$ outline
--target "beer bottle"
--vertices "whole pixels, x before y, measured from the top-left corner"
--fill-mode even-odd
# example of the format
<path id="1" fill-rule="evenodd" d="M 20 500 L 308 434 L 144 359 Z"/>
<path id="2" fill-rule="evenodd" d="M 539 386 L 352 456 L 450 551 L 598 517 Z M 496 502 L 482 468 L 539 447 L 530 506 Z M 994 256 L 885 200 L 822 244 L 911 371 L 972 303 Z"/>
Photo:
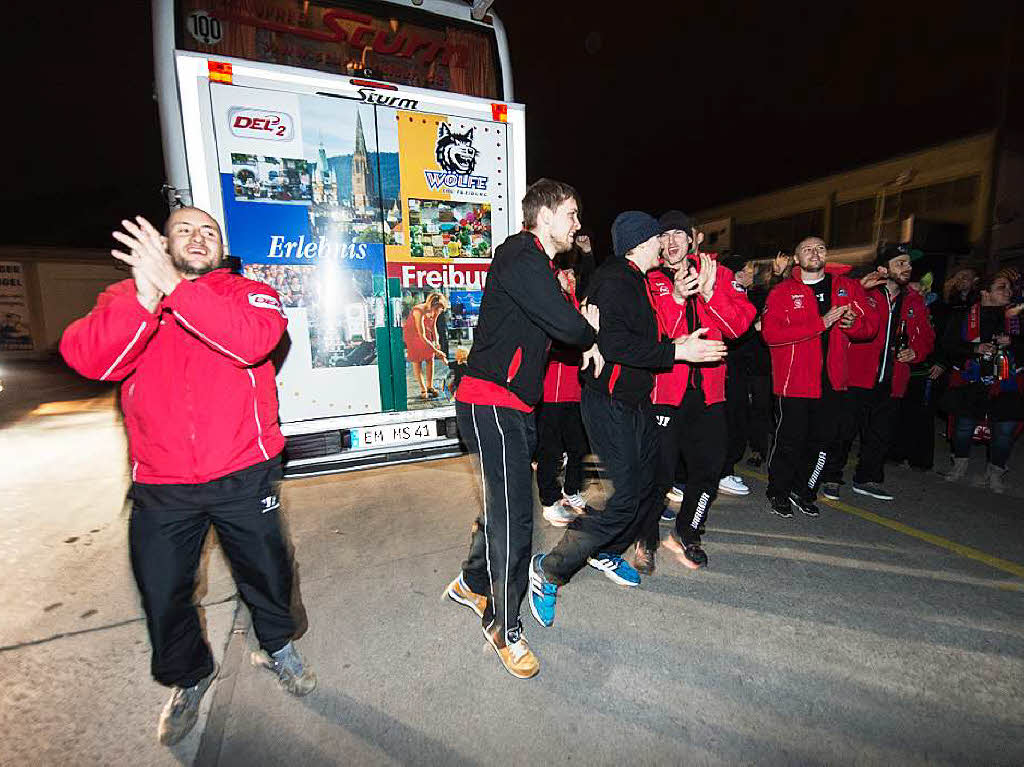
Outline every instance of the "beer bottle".
<path id="1" fill-rule="evenodd" d="M 895 341 L 895 351 L 897 354 L 905 349 L 909 348 L 909 338 L 907 330 L 907 324 L 905 319 L 901 319 L 897 335 Z"/>

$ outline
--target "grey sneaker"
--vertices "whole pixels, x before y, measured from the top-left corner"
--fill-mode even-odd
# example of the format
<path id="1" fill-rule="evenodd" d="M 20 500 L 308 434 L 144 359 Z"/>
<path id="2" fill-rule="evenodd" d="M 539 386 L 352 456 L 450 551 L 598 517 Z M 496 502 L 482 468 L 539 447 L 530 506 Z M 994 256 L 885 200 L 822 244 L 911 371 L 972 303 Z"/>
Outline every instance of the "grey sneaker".
<path id="1" fill-rule="evenodd" d="M 295 696 L 305 696 L 315 689 L 317 682 L 315 674 L 309 669 L 304 667 L 302 659 L 291 640 L 282 649 L 271 655 L 262 649 L 252 652 L 251 657 L 251 665 L 265 668 L 276 676 L 281 687 Z"/>
<path id="2" fill-rule="evenodd" d="M 1006 492 L 1006 485 L 1004 479 L 1007 473 L 1007 469 L 993 464 L 987 464 L 986 478 L 989 489 L 994 492 L 1001 494 Z"/>
<path id="3" fill-rule="evenodd" d="M 944 476 L 945 481 L 950 482 L 956 482 L 961 480 L 966 476 L 968 465 L 968 458 L 963 458 L 953 457 L 950 470 Z"/>
<path id="4" fill-rule="evenodd" d="M 859 494 L 871 497 L 879 500 L 890 501 L 894 499 L 894 496 L 884 488 L 881 484 L 874 482 L 861 483 L 853 482 L 853 492 Z"/>
<path id="5" fill-rule="evenodd" d="M 213 672 L 192 687 L 174 687 L 170 698 L 162 710 L 158 725 L 158 739 L 161 744 L 169 746 L 179 742 L 189 733 L 196 723 L 201 699 L 218 673 L 216 666 Z"/>

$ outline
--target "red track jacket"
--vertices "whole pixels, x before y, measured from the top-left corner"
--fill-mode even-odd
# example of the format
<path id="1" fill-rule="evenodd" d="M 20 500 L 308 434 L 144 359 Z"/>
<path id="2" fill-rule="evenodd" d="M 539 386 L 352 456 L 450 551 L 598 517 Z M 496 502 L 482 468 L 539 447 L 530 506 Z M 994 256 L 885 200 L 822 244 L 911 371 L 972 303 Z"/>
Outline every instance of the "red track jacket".
<path id="1" fill-rule="evenodd" d="M 868 294 L 869 305 L 876 314 L 878 331 L 874 338 L 869 341 L 851 343 L 849 351 L 849 385 L 862 388 L 873 388 L 878 376 L 882 350 L 886 342 L 886 331 L 888 320 L 888 296 L 879 288 Z M 917 362 L 924 361 L 934 348 L 935 334 L 931 325 L 929 311 L 920 294 L 913 290 L 905 290 L 901 306 L 900 319 L 906 321 L 910 348 L 915 352 Z M 902 398 L 906 391 L 910 377 L 910 364 L 894 361 L 891 382 L 891 397 Z M 894 333 L 898 332 L 899 321 L 894 324 Z"/>
<path id="2" fill-rule="evenodd" d="M 285 443 L 279 427 L 274 368 L 268 358 L 288 325 L 275 290 L 268 286 L 219 269 L 193 280 L 183 280 L 152 314 L 139 304 L 133 279 L 117 282 L 101 294 L 91 313 L 69 325 L 60 342 L 60 350 L 68 364 L 84 376 L 95 379 L 122 381 L 121 400 L 128 436 L 133 482 L 164 484 L 200 484 L 266 460 L 280 453 Z"/>
<path id="3" fill-rule="evenodd" d="M 580 366 L 582 362 L 582 354 L 579 348 L 553 342 L 550 348 L 544 376 L 542 401 L 551 403 L 581 402 Z M 565 270 L 565 277 L 569 290 L 563 289 L 563 296 L 579 310 L 580 302 L 576 296 L 576 280 L 572 270 Z"/>
<path id="4" fill-rule="evenodd" d="M 734 339 L 746 331 L 756 314 L 756 309 L 747 298 L 744 290 L 735 283 L 732 271 L 718 264 L 715 286 L 710 302 L 698 296 L 692 297 L 701 326 L 709 329 L 706 338 L 717 340 L 724 338 Z M 653 304 L 663 334 L 670 338 L 678 338 L 691 332 L 687 325 L 685 306 L 678 304 L 673 297 L 673 280 L 662 269 L 653 269 L 646 275 Z M 651 397 L 653 403 L 679 406 L 686 390 L 690 367 L 687 362 L 676 362 L 671 370 L 656 374 Z M 723 361 L 715 364 L 701 366 L 701 378 L 705 404 L 709 405 L 724 401 L 725 395 L 726 365 Z"/>
<path id="5" fill-rule="evenodd" d="M 821 397 L 822 351 L 819 337 L 825 329 L 812 288 L 801 281 L 799 267 L 793 269 L 792 276 L 775 286 L 768 295 L 762 323 L 762 334 L 771 352 L 773 391 L 777 396 L 815 398 Z M 826 364 L 830 383 L 835 390 L 846 390 L 849 384 L 848 355 L 851 340 L 870 340 L 877 331 L 877 314 L 870 305 L 865 292 L 858 281 L 845 276 L 850 269 L 849 265 L 827 264 L 826 271 L 832 275 L 831 306 L 852 305 L 858 316 L 850 329 L 842 329 L 838 322 L 831 327 Z"/>

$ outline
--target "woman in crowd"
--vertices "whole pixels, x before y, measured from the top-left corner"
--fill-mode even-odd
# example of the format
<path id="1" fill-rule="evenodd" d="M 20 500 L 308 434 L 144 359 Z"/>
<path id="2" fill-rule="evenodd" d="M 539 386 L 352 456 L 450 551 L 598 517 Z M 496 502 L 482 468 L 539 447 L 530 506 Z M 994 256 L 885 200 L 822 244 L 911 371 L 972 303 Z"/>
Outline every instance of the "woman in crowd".
<path id="1" fill-rule="evenodd" d="M 976 427 L 987 417 L 991 433 L 987 472 L 982 482 L 995 492 L 1004 492 L 1006 469 L 1013 442 L 1024 418 L 1024 339 L 1019 330 L 1019 318 L 1024 304 L 1011 305 L 1012 287 L 1009 277 L 1001 273 L 984 282 L 978 301 L 965 308 L 952 312 L 946 325 L 942 346 L 950 372 L 949 388 L 943 399 L 944 409 L 954 417 L 953 442 L 953 466 L 946 476 L 947 481 L 956 481 L 965 477 L 971 443 Z"/>

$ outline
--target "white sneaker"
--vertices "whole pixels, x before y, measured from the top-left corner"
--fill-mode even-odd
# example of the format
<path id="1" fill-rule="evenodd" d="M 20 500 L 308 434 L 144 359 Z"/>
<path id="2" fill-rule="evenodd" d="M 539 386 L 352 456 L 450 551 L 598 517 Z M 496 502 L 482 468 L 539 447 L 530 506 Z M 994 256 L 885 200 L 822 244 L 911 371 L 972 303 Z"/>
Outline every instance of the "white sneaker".
<path id="1" fill-rule="evenodd" d="M 560 501 L 548 506 L 543 506 L 542 515 L 544 519 L 554 526 L 563 527 L 568 525 L 576 516 L 564 501 Z"/>
<path id="2" fill-rule="evenodd" d="M 720 479 L 718 488 L 720 493 L 738 496 L 744 496 L 750 494 L 750 489 L 738 475 L 730 475 Z"/>
<path id="3" fill-rule="evenodd" d="M 684 500 L 684 489 L 674 486 L 665 494 L 669 501 L 680 503 Z"/>
<path id="4" fill-rule="evenodd" d="M 586 500 L 582 493 L 578 492 L 569 496 L 563 492 L 563 498 L 573 509 L 581 511 L 585 510 L 586 506 Z"/>

